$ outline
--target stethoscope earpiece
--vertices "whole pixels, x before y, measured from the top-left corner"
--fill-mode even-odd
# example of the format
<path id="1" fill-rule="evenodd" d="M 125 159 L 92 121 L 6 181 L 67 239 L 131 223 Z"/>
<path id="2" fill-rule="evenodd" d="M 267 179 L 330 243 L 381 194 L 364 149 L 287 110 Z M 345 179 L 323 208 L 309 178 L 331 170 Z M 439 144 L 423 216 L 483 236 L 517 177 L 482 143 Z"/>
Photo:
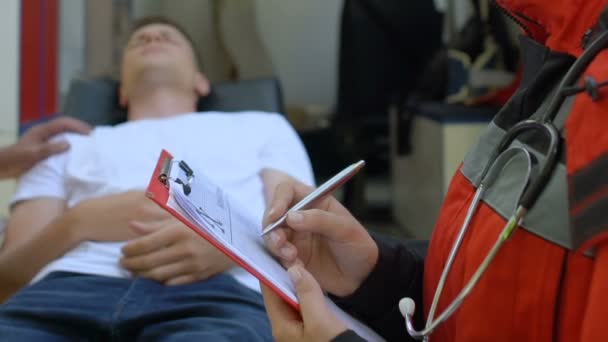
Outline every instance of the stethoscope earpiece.
<path id="1" fill-rule="evenodd" d="M 415 310 L 415 304 L 414 300 L 408 297 L 403 297 L 399 302 L 399 309 L 403 317 L 410 316 L 411 318 L 414 314 Z"/>

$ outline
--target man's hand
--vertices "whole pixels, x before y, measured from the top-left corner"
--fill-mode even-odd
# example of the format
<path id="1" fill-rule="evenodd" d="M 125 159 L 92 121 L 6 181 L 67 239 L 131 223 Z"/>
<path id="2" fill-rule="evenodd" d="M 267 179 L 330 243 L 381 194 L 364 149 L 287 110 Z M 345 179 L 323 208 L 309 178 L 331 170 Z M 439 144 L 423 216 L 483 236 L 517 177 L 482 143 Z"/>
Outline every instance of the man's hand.
<path id="1" fill-rule="evenodd" d="M 164 221 L 172 216 L 147 197 L 143 191 L 127 191 L 127 192 L 99 197 L 84 201 L 69 210 L 67 214 L 71 216 L 71 231 L 78 241 L 125 241 L 141 236 L 130 227 L 131 221 L 149 222 Z"/>
<path id="2" fill-rule="evenodd" d="M 165 220 L 144 222 L 136 221 L 131 224 L 132 229 L 141 235 L 124 246 L 122 250 L 123 254 L 121 265 L 136 275 L 152 279 L 167 285 L 181 285 L 203 280 L 228 269 L 234 265 L 230 259 L 179 221 L 171 217 Z"/>
<path id="3" fill-rule="evenodd" d="M 19 140 L 13 145 L 0 149 L 0 179 L 17 177 L 27 171 L 39 161 L 44 159 L 52 155 L 66 151 L 70 147 L 66 141 L 50 142 L 49 139 L 57 134 L 65 132 L 72 132 L 86 134 L 90 133 L 91 127 L 85 123 L 74 118 L 62 117 L 50 121 L 33 127 L 23 134 Z"/>
<path id="4" fill-rule="evenodd" d="M 278 342 L 287 341 L 329 341 L 346 330 L 345 325 L 331 312 L 326 304 L 324 295 L 319 285 L 308 271 L 298 265 L 294 265 L 287 271 L 295 287 L 301 310 L 299 314 L 266 286 L 261 284 L 265 305 L 272 327 L 273 338 Z"/>
<path id="5" fill-rule="evenodd" d="M 304 265 L 318 281 L 323 289 L 337 296 L 345 296 L 353 293 L 367 277 L 376 264 L 378 257 L 378 247 L 362 225 L 333 197 L 328 197 L 315 203 L 313 208 L 290 213 L 284 226 L 265 235 L 266 247 L 287 267 L 298 263 Z M 295 181 L 282 182 L 277 188 L 264 219 L 263 227 L 279 218 L 292 206 L 311 192 L 311 188 Z"/>

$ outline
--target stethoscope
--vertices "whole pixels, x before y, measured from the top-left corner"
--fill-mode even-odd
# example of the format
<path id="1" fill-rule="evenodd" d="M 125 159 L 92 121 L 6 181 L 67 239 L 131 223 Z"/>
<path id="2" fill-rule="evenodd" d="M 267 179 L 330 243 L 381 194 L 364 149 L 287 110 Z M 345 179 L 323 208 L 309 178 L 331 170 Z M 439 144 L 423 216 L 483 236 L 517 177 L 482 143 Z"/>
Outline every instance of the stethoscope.
<path id="1" fill-rule="evenodd" d="M 415 303 L 410 297 L 403 298 L 399 303 L 400 310 L 405 319 L 406 328 L 410 336 L 416 339 L 425 340 L 437 327 L 451 316 L 461 305 L 464 300 L 472 291 L 500 249 L 520 224 L 528 212 L 533 206 L 545 187 L 550 178 L 557 163 L 560 138 L 557 129 L 553 123 L 561 105 L 567 97 L 585 91 L 596 101 L 598 94 L 598 88 L 605 85 L 596 83 L 592 78 L 586 79 L 584 87 L 579 87 L 574 85 L 589 64 L 598 53 L 608 45 L 608 31 L 604 31 L 585 51 L 570 68 L 555 92 L 544 115 L 538 119 L 532 119 L 521 121 L 510 128 L 505 134 L 498 145 L 492 152 L 480 176 L 481 181 L 469 206 L 467 214 L 449 254 L 436 289 L 426 322 L 425 328 L 419 331 L 414 328 L 413 321 Z M 441 314 L 435 318 L 435 313 L 444 285 L 461 243 L 470 225 L 471 221 L 486 190 L 496 181 L 504 167 L 512 158 L 523 158 L 526 163 L 526 180 L 516 206 L 492 247 L 475 272 L 460 292 Z M 544 161 L 537 175 L 532 175 L 533 164 L 537 161 L 527 150 L 520 146 L 509 147 L 515 139 L 525 132 L 536 131 L 544 136 L 548 143 Z"/>

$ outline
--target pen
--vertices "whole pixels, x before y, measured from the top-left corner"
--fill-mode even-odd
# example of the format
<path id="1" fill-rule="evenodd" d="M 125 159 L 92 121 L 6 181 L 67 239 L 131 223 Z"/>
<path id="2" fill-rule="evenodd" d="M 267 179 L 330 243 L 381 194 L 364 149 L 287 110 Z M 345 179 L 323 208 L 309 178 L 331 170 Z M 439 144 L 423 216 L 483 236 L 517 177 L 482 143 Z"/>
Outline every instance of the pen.
<path id="1" fill-rule="evenodd" d="M 288 213 L 291 212 L 303 209 L 309 205 L 314 201 L 325 196 L 334 191 L 362 169 L 365 164 L 365 160 L 361 160 L 350 165 L 331 178 L 301 200 L 288 210 L 283 216 L 273 223 L 264 228 L 261 234 L 263 236 L 285 222 Z"/>

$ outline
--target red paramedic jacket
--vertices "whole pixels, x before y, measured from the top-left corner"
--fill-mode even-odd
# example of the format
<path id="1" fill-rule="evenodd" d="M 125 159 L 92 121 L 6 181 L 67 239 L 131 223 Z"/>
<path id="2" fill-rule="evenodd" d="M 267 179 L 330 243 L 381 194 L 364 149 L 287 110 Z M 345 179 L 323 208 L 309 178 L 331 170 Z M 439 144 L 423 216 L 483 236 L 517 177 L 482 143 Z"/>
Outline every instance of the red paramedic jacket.
<path id="1" fill-rule="evenodd" d="M 477 286 L 455 314 L 431 336 L 430 341 L 608 341 L 608 87 L 599 88 L 596 99 L 585 91 L 568 99 L 560 109 L 556 124 L 563 137 L 560 149 L 560 161 L 548 186 L 526 218 L 500 251 Z M 423 290 L 425 318 L 446 260 L 463 221 L 479 180 L 476 179 L 490 148 L 517 121 L 541 114 L 561 78 L 590 41 L 597 36 L 599 16 L 608 4 L 608 0 L 497 0 L 497 4 L 522 26 L 528 37 L 522 39 L 523 80 L 519 89 L 497 116 L 454 176 L 434 230 L 424 268 Z M 502 196 L 522 182 L 515 166 L 512 170 L 505 170 L 506 178 L 482 204 L 473 220 L 450 272 L 439 303 L 436 316 L 449 304 L 465 285 L 486 255 L 502 229 L 516 199 L 514 194 Z M 598 54 L 584 72 L 579 83 L 588 75 L 599 83 L 608 80 L 608 48 Z M 521 142 L 538 151 L 544 151 L 541 146 L 531 138 Z"/>

